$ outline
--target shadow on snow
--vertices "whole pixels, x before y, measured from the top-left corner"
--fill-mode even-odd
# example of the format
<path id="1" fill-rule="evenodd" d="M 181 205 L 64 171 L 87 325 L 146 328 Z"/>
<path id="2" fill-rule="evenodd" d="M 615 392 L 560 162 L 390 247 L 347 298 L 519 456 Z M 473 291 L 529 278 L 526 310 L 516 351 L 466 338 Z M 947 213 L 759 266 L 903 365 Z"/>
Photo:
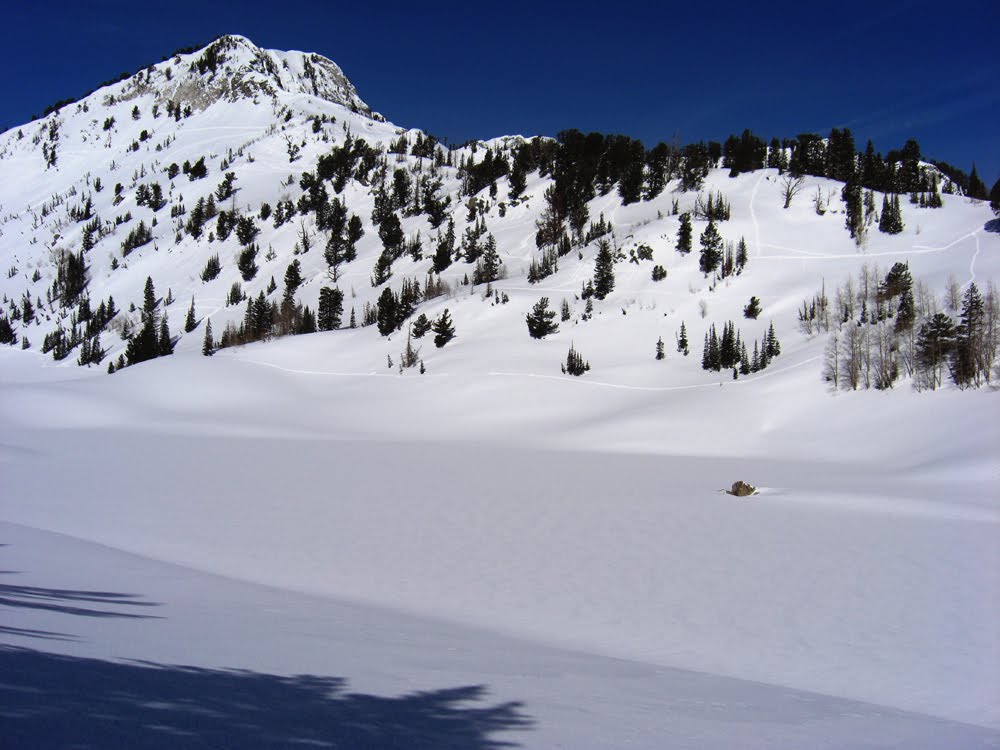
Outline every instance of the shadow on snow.
<path id="1" fill-rule="evenodd" d="M 217 670 L 146 663 L 122 663 L 46 653 L 30 649 L 0 646 L 0 711 L 5 745 L 12 747 L 51 748 L 55 747 L 232 748 L 251 749 L 300 745 L 314 747 L 494 750 L 515 744 L 490 737 L 494 732 L 528 728 L 531 724 L 516 702 L 485 706 L 468 705 L 486 698 L 484 686 L 468 686 L 385 697 L 346 692 L 346 680 L 333 677 L 301 676 L 288 677 L 244 671 Z"/>

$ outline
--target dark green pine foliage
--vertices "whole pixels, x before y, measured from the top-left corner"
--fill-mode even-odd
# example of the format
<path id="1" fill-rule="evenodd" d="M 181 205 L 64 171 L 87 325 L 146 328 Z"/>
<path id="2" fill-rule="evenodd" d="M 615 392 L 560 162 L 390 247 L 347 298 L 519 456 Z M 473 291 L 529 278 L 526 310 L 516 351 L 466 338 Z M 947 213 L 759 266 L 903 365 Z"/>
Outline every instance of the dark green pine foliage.
<path id="1" fill-rule="evenodd" d="M 209 257 L 201 274 L 201 279 L 205 282 L 211 281 L 218 277 L 221 271 L 221 263 L 218 254 L 216 254 Z"/>
<path id="2" fill-rule="evenodd" d="M 205 356 L 212 356 L 215 350 L 210 318 L 206 322 L 205 334 L 203 340 L 202 353 Z"/>
<path id="3" fill-rule="evenodd" d="M 434 333 L 434 343 L 437 348 L 442 348 L 456 336 L 455 329 L 447 307 L 431 326 Z"/>
<path id="4" fill-rule="evenodd" d="M 926 373 L 931 375 L 929 382 L 932 389 L 938 387 L 941 383 L 938 373 L 942 363 L 946 362 L 954 347 L 957 328 L 951 318 L 943 312 L 938 312 L 928 321 L 921 326 L 916 343 L 916 358 L 918 367 Z"/>
<path id="5" fill-rule="evenodd" d="M 752 296 L 748 304 L 743 309 L 743 314 L 746 319 L 757 319 L 761 311 L 760 300 L 756 296 Z"/>
<path id="6" fill-rule="evenodd" d="M 197 321 L 195 315 L 195 301 L 193 295 L 192 298 L 191 303 L 186 316 L 184 329 L 186 333 L 189 333 L 195 329 L 197 325 Z"/>
<path id="7" fill-rule="evenodd" d="M 548 308 L 549 301 L 549 297 L 542 297 L 533 307 L 531 312 L 526 317 L 526 321 L 529 333 L 532 338 L 541 339 L 558 331 L 559 325 L 555 320 L 556 312 Z"/>
<path id="8" fill-rule="evenodd" d="M 614 265 L 614 258 L 610 243 L 605 239 L 600 239 L 596 261 L 594 279 L 594 296 L 602 301 L 615 287 Z"/>
<path id="9" fill-rule="evenodd" d="M 709 332 L 705 335 L 702 360 L 702 369 L 716 371 L 720 371 L 722 367 L 720 352 L 720 344 L 717 332 L 714 323 Z"/>
<path id="10" fill-rule="evenodd" d="M 414 321 L 411 327 L 411 332 L 413 337 L 419 339 L 431 330 L 432 324 L 425 314 L 421 313 Z"/>
<path id="11" fill-rule="evenodd" d="M 12 345 L 17 343 L 18 337 L 8 318 L 5 314 L 0 313 L 0 344 L 7 344 Z"/>
<path id="12" fill-rule="evenodd" d="M 162 333 L 157 312 L 158 301 L 155 294 L 155 290 L 151 277 L 147 277 L 143 295 L 142 326 L 130 339 L 127 345 L 125 354 L 129 365 L 135 364 L 155 358 L 160 355 L 161 347 L 160 337 Z"/>
<path id="13" fill-rule="evenodd" d="M 689 352 L 689 343 L 685 325 L 685 324 L 682 320 L 682 323 L 678 338 L 677 351 L 681 353 L 685 356 L 688 356 Z"/>
<path id="14" fill-rule="evenodd" d="M 240 251 L 238 262 L 238 268 L 244 281 L 251 281 L 256 275 L 259 269 L 255 261 L 258 251 L 257 244 L 252 242 Z"/>
<path id="15" fill-rule="evenodd" d="M 580 376 L 590 370 L 590 365 L 575 348 L 575 346 L 571 343 L 566 362 L 562 367 L 563 373 L 576 376 Z"/>
<path id="16" fill-rule="evenodd" d="M 991 208 L 994 214 L 1000 219 L 1000 179 L 998 179 L 992 187 L 989 195 Z"/>
<path id="17" fill-rule="evenodd" d="M 976 166 L 974 163 L 969 177 L 968 196 L 980 200 L 986 200 L 988 197 L 986 186 L 978 175 Z"/>
<path id="18" fill-rule="evenodd" d="M 390 287 L 386 287 L 379 296 L 376 307 L 376 321 L 379 332 L 383 336 L 387 336 L 396 330 L 396 324 L 398 317 L 398 299 Z"/>
<path id="19" fill-rule="evenodd" d="M 173 353 L 173 341 L 169 329 L 167 316 L 165 313 L 161 319 L 158 336 L 157 351 L 157 356 L 167 356 Z"/>
<path id="20" fill-rule="evenodd" d="M 473 276 L 473 284 L 489 283 L 500 278 L 502 273 L 503 265 L 497 250 L 496 241 L 491 233 L 487 238 L 484 251 L 477 261 Z"/>
<path id="21" fill-rule="evenodd" d="M 983 359 L 980 355 L 983 349 L 985 309 L 983 298 L 976 284 L 972 282 L 964 295 L 959 325 L 957 329 L 951 356 L 951 371 L 954 382 L 961 388 L 977 387 L 981 384 L 983 375 L 987 374 Z"/>
<path id="22" fill-rule="evenodd" d="M 856 175 L 856 158 L 854 138 L 850 130 L 846 128 L 842 130 L 833 127 L 828 140 L 827 157 L 827 177 L 845 183 L 853 180 Z"/>
<path id="23" fill-rule="evenodd" d="M 303 282 L 301 274 L 301 265 L 299 260 L 295 258 L 286 269 L 284 277 L 285 290 L 283 300 L 289 305 L 293 299 L 296 292 Z"/>
<path id="24" fill-rule="evenodd" d="M 692 249 L 692 243 L 693 231 L 690 214 L 686 212 L 680 215 L 680 226 L 678 232 L 677 243 L 676 248 L 678 252 L 685 254 L 690 253 Z"/>
<path id="25" fill-rule="evenodd" d="M 746 267 L 748 260 L 748 249 L 744 238 L 741 236 L 740 240 L 737 246 L 735 262 L 737 275 Z"/>
<path id="26" fill-rule="evenodd" d="M 338 288 L 323 287 L 320 291 L 318 306 L 317 323 L 318 330 L 329 331 L 340 327 L 343 313 L 343 292 Z"/>
<path id="27" fill-rule="evenodd" d="M 655 355 L 655 359 L 659 361 L 665 359 L 665 346 L 661 336 L 656 343 Z"/>
<path id="28" fill-rule="evenodd" d="M 772 320 L 765 338 L 764 347 L 764 351 L 768 362 L 780 355 L 781 351 L 780 344 L 776 336 L 774 328 L 773 322 Z"/>
<path id="29" fill-rule="evenodd" d="M 706 276 L 718 269 L 723 259 L 723 241 L 714 221 L 710 220 L 700 239 L 700 243 L 702 248 L 699 261 L 699 268 Z"/>
<path id="30" fill-rule="evenodd" d="M 859 242 L 863 237 L 865 222 L 865 213 L 863 209 L 863 198 L 861 185 L 850 180 L 841 191 L 841 196 L 845 204 L 846 212 L 846 218 L 845 223 L 852 238 Z"/>
<path id="31" fill-rule="evenodd" d="M 897 234 L 903 231 L 903 227 L 898 194 L 892 197 L 886 194 L 883 200 L 882 210 L 879 221 L 879 231 L 888 234 Z"/>
<path id="32" fill-rule="evenodd" d="M 439 236 L 437 247 L 433 259 L 433 268 L 434 272 L 440 274 L 452 264 L 455 248 L 456 238 L 453 218 L 449 220 L 448 225 L 444 234 Z"/>

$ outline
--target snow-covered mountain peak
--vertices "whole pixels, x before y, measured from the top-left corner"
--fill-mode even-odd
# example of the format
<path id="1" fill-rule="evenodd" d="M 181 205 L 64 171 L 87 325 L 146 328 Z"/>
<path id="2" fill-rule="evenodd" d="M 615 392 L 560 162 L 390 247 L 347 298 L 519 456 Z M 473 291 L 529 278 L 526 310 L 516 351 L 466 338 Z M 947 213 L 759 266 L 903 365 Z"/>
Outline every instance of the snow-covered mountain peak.
<path id="1" fill-rule="evenodd" d="M 371 116 L 371 111 L 339 67 L 332 61 L 317 54 L 260 49 L 243 36 L 229 35 L 218 38 L 201 50 L 185 55 L 178 55 L 133 77 L 124 88 L 122 96 L 126 97 L 152 92 L 160 103 L 183 101 L 194 109 L 204 109 L 219 101 L 251 100 L 258 103 L 263 99 L 273 100 L 283 93 L 287 95 L 306 94 L 343 106 L 357 113 Z"/>

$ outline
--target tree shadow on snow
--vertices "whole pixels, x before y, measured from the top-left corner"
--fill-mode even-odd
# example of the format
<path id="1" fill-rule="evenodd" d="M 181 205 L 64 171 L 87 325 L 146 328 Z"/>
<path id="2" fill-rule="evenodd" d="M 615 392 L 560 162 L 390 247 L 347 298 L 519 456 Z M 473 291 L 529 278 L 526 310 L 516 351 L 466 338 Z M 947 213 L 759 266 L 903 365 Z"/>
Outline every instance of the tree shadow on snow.
<path id="1" fill-rule="evenodd" d="M 496 732 L 530 728 L 532 722 L 515 702 L 486 706 L 468 705 L 486 698 L 484 686 L 468 686 L 389 697 L 346 693 L 347 681 L 336 677 L 289 676 L 144 663 L 121 663 L 46 653 L 30 649 L 0 646 L 0 713 L 4 746 L 30 748 L 83 747 L 106 748 L 237 748 L 249 750 L 299 745 L 308 747 L 428 750 L 492 750 L 514 745 L 491 737 Z"/>
<path id="2" fill-rule="evenodd" d="M 988 221 L 984 226 L 984 229 L 988 232 L 996 233 L 1000 233 L 1000 218 L 999 218 Z"/>
<path id="3" fill-rule="evenodd" d="M 80 605 L 110 605 L 116 607 L 156 607 L 157 603 L 140 601 L 137 595 L 111 592 L 48 588 L 7 584 L 0 584 L 0 606 L 43 610 L 86 617 L 135 618 L 147 619 L 157 616 L 128 611 Z"/>

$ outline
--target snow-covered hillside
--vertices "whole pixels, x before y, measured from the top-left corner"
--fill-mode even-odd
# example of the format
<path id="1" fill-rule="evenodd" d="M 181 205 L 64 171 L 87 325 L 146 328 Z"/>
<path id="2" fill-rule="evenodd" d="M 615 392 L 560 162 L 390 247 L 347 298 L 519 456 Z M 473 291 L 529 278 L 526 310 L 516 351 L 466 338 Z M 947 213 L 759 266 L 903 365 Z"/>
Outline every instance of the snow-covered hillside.
<path id="1" fill-rule="evenodd" d="M 529 171 L 522 195 L 512 199 L 510 173 L 469 196 L 469 165 L 512 154 L 526 140 L 513 137 L 451 149 L 372 114 L 334 63 L 314 55 L 262 51 L 237 36 L 175 58 L 0 138 L 0 292 L 18 343 L 0 347 L 0 522 L 12 555 L 36 544 L 114 581 L 74 579 L 66 586 L 147 588 L 143 595 L 176 599 L 181 625 L 140 624 L 119 639 L 41 640 L 34 635 L 72 630 L 56 610 L 19 607 L 7 589 L 1 642 L 75 656 L 292 673 L 310 671 L 306 640 L 288 633 L 309 617 L 353 623 L 348 636 L 318 636 L 326 653 L 316 664 L 382 695 L 449 688 L 477 673 L 537 723 L 509 738 L 533 747 L 665 746 L 831 746 L 994 747 L 1000 737 L 1000 497 L 1000 410 L 992 386 L 959 390 L 946 377 L 935 391 L 911 373 L 915 335 L 891 340 L 892 389 L 834 389 L 828 371 L 831 336 L 893 329 L 892 317 L 858 327 L 862 303 L 883 304 L 856 286 L 907 262 L 921 315 L 941 310 L 956 318 L 972 282 L 986 293 L 1000 272 L 1000 238 L 987 205 L 948 193 L 934 210 L 902 201 L 904 231 L 854 241 L 846 228 L 842 182 L 809 176 L 786 210 L 786 175 L 767 168 L 737 175 L 712 168 L 696 190 L 682 191 L 676 178 L 651 199 L 625 204 L 616 189 L 588 200 L 589 223 L 611 223 L 558 256 L 558 269 L 531 284 L 552 175 Z M 263 299 L 283 316 L 318 310 L 324 287 L 344 293 L 341 328 L 230 347 L 202 357 L 207 322 L 218 336 L 247 321 L 248 301 Z M 716 224 L 725 242 L 747 246 L 741 273 L 704 274 L 697 242 L 710 222 L 694 216 L 694 252 L 676 251 L 682 216 L 721 192 L 732 214 Z M 238 607 L 288 607 L 274 624 L 253 616 L 250 632 L 289 646 L 255 654 L 252 637 L 228 632 L 179 592 L 185 575 Z M 702 340 L 732 320 L 750 351 L 774 326 L 781 353 L 753 372 L 702 369 Z M 119 312 L 101 330 L 102 363 L 79 367 L 79 346 L 59 361 L 40 349 L 47 336 L 84 329 L 80 299 L 92 310 L 111 296 Z M 142 328 L 146 278 L 155 284 L 155 315 L 168 317 L 174 353 L 107 373 Z M 421 190 L 421 211 L 395 206 L 402 236 L 387 268 L 387 231 L 373 224 L 387 191 L 400 171 Z M 362 222 L 355 259 L 329 263 L 330 216 L 314 208 L 319 193 Z M 458 335 L 440 348 L 431 333 L 410 342 L 421 365 L 403 369 L 410 325 L 421 314 L 437 320 L 447 309 Z M 406 280 L 437 291 L 420 295 L 409 317 L 379 332 L 385 289 L 398 293 Z M 255 237 L 220 236 L 216 217 L 191 230 L 192 211 L 211 197 L 220 213 L 254 221 Z M 478 285 L 468 242 L 492 238 L 505 272 Z M 546 296 L 560 329 L 540 339 L 529 336 L 525 317 Z M 603 246 L 612 251 L 614 289 L 585 299 Z M 835 322 L 803 324 L 799 311 L 825 289 Z M 86 286 L 64 305 L 68 254 L 84 259 Z M 342 182 L 316 176 L 350 152 L 362 167 Z M 838 293 L 851 279 L 859 308 L 842 323 Z M 760 494 L 742 500 L 720 492 L 740 478 L 759 486 Z M 640 694 L 642 706 L 599 697 L 609 684 Z M 591 365 L 580 378 L 562 372 L 571 346 Z M 457 240 L 445 264 L 437 254 L 451 219 Z M 773 695 L 725 680 L 747 680 L 796 692 Z M 140 222 L 151 231 L 148 243 L 122 247 Z M 302 282 L 287 293 L 286 273 L 297 261 Z M 547 681 L 544 690 L 522 682 L 534 667 Z M 482 659 L 448 653 L 451 638 Z M 229 589 L 208 573 L 255 584 Z M 206 263 L 216 254 L 222 269 L 204 281 Z M 23 554 L 15 565 L 54 570 Z M 761 302 L 758 317 L 743 317 L 752 296 Z M 283 606 L 267 586 L 293 592 Z M 251 247 L 255 274 L 239 267 Z M 678 350 L 683 323 L 691 354 Z M 386 650 L 372 667 L 372 641 Z M 245 299 L 226 304 L 236 283 Z M 183 332 L 193 298 L 195 326 Z M 81 547 L 35 529 L 77 538 Z"/>

